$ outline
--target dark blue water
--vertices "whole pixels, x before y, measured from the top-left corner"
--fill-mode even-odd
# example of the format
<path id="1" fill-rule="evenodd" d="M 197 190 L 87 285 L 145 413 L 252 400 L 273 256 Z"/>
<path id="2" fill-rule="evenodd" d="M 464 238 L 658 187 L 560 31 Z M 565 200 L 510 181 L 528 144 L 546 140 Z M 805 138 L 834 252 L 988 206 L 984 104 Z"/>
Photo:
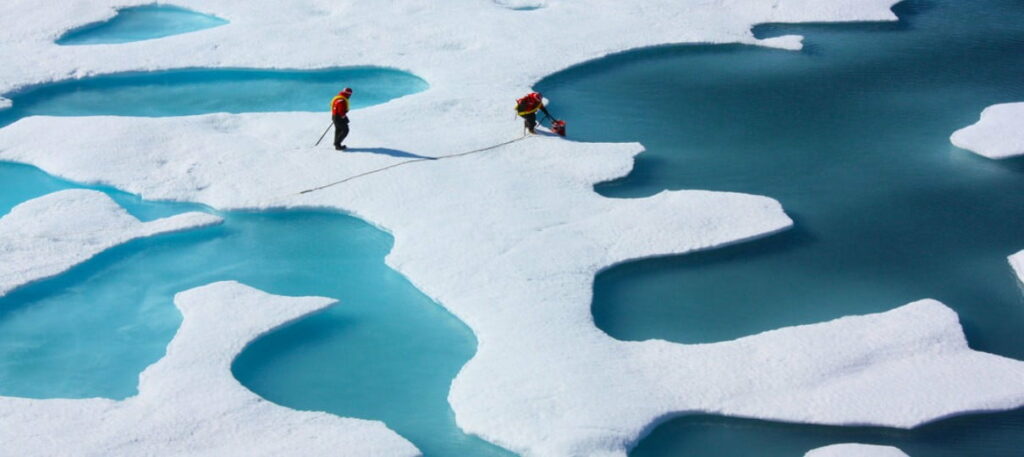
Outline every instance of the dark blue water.
<path id="1" fill-rule="evenodd" d="M 4 96 L 14 101 L 12 109 L 0 110 L 0 127 L 30 115 L 73 116 L 111 115 L 157 117 L 193 115 L 220 112 L 234 113 L 292 111 L 329 111 L 329 102 L 344 86 L 352 87 L 355 91 L 351 100 L 353 109 L 379 104 L 401 96 L 423 91 L 429 86 L 424 80 L 405 72 L 383 68 L 356 67 L 324 70 L 189 69 L 154 72 L 113 74 L 41 85 Z"/>
<path id="2" fill-rule="evenodd" d="M 57 40 L 57 44 L 64 45 L 115 44 L 153 39 L 201 30 L 227 24 L 226 20 L 213 16 L 170 5 L 146 5 L 120 9 L 116 16 L 107 21 L 91 24 L 71 30 Z"/>
<path id="3" fill-rule="evenodd" d="M 640 141 L 647 147 L 629 178 L 599 186 L 598 191 L 610 197 L 639 197 L 667 189 L 691 188 L 746 192 L 777 197 L 797 224 L 792 231 L 763 240 L 699 254 L 628 263 L 598 275 L 592 312 L 599 327 L 618 339 L 631 340 L 658 338 L 687 343 L 722 341 L 784 326 L 819 322 L 845 315 L 884 311 L 927 296 L 941 300 L 958 311 L 973 348 L 1024 360 L 1024 300 L 1005 258 L 1024 246 L 1024 160 L 994 162 L 953 147 L 947 139 L 953 131 L 976 121 L 981 110 L 989 104 L 1024 100 L 1024 2 L 1017 0 L 915 0 L 897 6 L 900 23 L 845 25 L 763 26 L 756 31 L 762 36 L 796 33 L 807 35 L 805 51 L 791 52 L 740 46 L 685 46 L 626 53 L 569 70 L 538 83 L 556 114 L 569 120 L 571 136 L 584 141 Z M 849 440 L 898 443 L 915 457 L 965 455 L 1020 456 L 1024 435 L 1024 411 L 942 423 L 910 432 L 829 429 L 702 418 L 679 419 L 659 428 L 633 455 L 749 456 L 801 455 L 812 443 Z"/>

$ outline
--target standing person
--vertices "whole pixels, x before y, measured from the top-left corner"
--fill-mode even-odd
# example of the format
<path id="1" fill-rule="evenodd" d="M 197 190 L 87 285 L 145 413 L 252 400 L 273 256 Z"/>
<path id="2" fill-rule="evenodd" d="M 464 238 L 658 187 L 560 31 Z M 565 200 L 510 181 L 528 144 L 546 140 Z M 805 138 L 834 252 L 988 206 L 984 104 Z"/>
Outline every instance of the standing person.
<path id="1" fill-rule="evenodd" d="M 535 133 L 535 128 L 537 124 L 536 115 L 537 111 L 543 111 L 546 116 L 551 117 L 550 113 L 544 107 L 542 95 L 538 92 L 532 92 L 517 100 L 516 110 L 519 116 L 523 118 L 526 129 L 532 134 Z"/>
<path id="2" fill-rule="evenodd" d="M 341 143 L 347 136 L 349 132 L 349 122 L 347 115 L 349 108 L 349 99 L 354 91 L 350 88 L 346 88 L 331 100 L 331 108 L 332 119 L 335 129 L 334 146 L 336 150 L 344 150 L 348 147 Z"/>

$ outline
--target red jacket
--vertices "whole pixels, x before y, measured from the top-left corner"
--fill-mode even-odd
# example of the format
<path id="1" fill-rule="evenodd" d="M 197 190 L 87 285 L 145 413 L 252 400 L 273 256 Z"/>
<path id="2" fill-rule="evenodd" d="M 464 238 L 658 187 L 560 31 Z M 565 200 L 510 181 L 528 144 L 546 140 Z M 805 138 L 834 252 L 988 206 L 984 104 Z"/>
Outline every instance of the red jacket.
<path id="1" fill-rule="evenodd" d="M 539 110 L 543 109 L 543 101 L 540 94 L 536 92 L 533 92 L 517 100 L 517 111 L 520 116 L 523 116 L 535 113 Z"/>
<path id="2" fill-rule="evenodd" d="M 332 115 L 337 116 L 346 117 L 349 109 L 349 102 L 347 98 L 343 95 L 339 94 L 332 99 L 331 104 L 331 111 Z"/>
<path id="3" fill-rule="evenodd" d="M 519 113 L 519 116 L 523 116 L 536 113 L 541 109 L 541 105 L 545 102 L 541 98 L 541 94 L 536 92 L 530 92 L 523 97 L 515 100 L 516 104 L 515 110 Z"/>

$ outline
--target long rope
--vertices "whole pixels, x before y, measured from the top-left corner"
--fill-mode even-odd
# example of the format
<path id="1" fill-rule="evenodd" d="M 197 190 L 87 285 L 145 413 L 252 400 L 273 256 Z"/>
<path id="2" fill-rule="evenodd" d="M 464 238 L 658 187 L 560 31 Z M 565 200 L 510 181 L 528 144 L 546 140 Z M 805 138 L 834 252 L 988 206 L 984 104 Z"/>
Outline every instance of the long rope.
<path id="1" fill-rule="evenodd" d="M 517 142 L 527 138 L 525 135 L 521 137 L 495 145 L 475 150 L 431 158 L 425 158 L 413 159 L 397 163 L 391 165 L 352 176 L 346 178 L 341 180 L 317 187 L 301 191 L 299 194 L 305 194 L 335 186 L 363 177 L 381 172 L 401 166 L 417 162 L 440 160 L 465 156 L 491 150 Z"/>

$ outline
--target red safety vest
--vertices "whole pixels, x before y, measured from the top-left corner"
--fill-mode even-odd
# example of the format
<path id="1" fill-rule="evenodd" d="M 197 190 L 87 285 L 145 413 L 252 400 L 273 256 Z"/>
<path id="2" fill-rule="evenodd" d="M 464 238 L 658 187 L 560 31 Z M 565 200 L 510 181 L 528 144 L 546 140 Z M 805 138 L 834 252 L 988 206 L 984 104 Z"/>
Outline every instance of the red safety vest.
<path id="1" fill-rule="evenodd" d="M 332 115 L 339 115 L 345 117 L 347 114 L 349 107 L 349 99 L 340 94 L 333 98 L 330 105 Z"/>
<path id="2" fill-rule="evenodd" d="M 529 94 L 524 97 L 517 100 L 516 110 L 520 116 L 524 116 L 535 113 L 540 110 L 543 105 L 541 95 L 535 92 Z"/>

